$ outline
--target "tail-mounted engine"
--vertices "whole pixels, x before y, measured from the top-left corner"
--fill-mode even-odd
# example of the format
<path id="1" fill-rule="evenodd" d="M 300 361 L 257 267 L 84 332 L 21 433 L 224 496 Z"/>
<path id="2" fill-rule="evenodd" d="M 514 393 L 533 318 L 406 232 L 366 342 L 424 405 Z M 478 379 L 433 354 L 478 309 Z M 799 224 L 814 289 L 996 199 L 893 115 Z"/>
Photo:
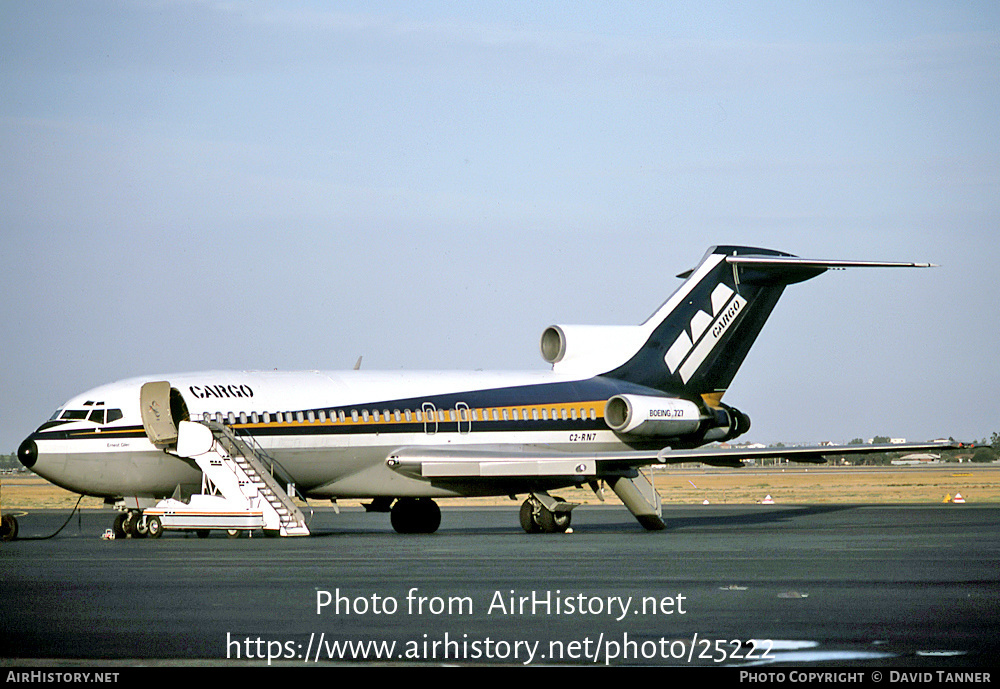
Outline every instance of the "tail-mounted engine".
<path id="1" fill-rule="evenodd" d="M 650 437 L 677 437 L 697 433 L 704 419 L 700 409 L 695 403 L 682 399 L 625 394 L 615 396 L 609 399 L 605 407 L 604 418 L 611 429 L 620 434 Z"/>
<path id="2" fill-rule="evenodd" d="M 542 333 L 540 345 L 542 357 L 558 371 L 577 371 L 592 375 L 614 369 L 626 362 L 642 345 L 649 334 L 640 326 L 552 325 Z"/>
<path id="3" fill-rule="evenodd" d="M 715 407 L 704 406 L 684 399 L 627 394 L 611 397 L 606 404 L 604 418 L 609 427 L 618 434 L 635 437 L 650 438 L 685 438 L 685 444 L 690 442 L 695 444 L 729 440 L 745 433 L 750 427 L 750 420 L 747 415 L 727 405 Z"/>
<path id="4" fill-rule="evenodd" d="M 750 428 L 751 424 L 749 416 L 734 408 L 721 403 L 720 406 L 708 408 L 714 417 L 714 424 L 704 433 L 703 442 L 721 442 L 735 438 L 747 432 Z"/>

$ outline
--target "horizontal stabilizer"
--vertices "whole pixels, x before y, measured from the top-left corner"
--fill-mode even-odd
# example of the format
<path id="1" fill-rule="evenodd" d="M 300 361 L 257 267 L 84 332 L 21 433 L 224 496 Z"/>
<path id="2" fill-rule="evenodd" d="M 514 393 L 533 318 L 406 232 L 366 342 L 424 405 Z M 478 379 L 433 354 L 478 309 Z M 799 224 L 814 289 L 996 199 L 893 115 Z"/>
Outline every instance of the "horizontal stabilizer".
<path id="1" fill-rule="evenodd" d="M 936 264 L 911 262 L 893 262 L 846 260 L 807 259 L 789 256 L 779 256 L 735 255 L 726 257 L 726 263 L 737 265 L 770 266 L 792 266 L 808 268 L 837 268 L 860 267 L 876 267 L 880 268 L 895 267 L 923 268 L 938 267 Z"/>

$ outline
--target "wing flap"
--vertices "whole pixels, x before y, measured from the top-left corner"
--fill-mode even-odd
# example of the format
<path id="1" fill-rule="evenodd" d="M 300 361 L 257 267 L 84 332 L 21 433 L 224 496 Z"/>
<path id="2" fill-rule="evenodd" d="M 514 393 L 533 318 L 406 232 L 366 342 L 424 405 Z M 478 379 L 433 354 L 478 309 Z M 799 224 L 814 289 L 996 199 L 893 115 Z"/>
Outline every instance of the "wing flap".
<path id="1" fill-rule="evenodd" d="M 401 448 L 390 454 L 386 465 L 399 472 L 417 478 L 429 479 L 442 478 L 493 478 L 566 476 L 591 477 L 598 471 L 594 457 L 569 455 L 565 453 L 529 453 L 522 450 L 473 451 L 448 448 Z"/>
<path id="2" fill-rule="evenodd" d="M 462 460 L 451 462 L 431 461 L 420 464 L 420 474 L 424 478 L 504 477 L 561 476 L 571 475 L 578 476 L 593 476 L 595 469 L 594 462 L 575 460 L 526 460 L 510 459 L 508 460 L 471 462 Z"/>

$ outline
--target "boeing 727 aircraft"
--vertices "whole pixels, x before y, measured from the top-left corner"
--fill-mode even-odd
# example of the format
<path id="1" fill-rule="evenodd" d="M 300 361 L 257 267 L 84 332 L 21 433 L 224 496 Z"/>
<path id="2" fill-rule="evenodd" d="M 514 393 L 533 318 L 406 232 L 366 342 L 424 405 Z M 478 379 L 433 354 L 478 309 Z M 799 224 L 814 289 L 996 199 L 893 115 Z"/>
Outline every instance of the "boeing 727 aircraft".
<path id="1" fill-rule="evenodd" d="M 308 534 L 308 526 L 289 494 L 312 498 L 363 498 L 370 510 L 391 512 L 391 525 L 401 533 L 433 533 L 441 523 L 436 497 L 526 495 L 519 517 L 527 532 L 565 532 L 575 505 L 549 493 L 569 487 L 611 488 L 646 529 L 664 529 L 660 499 L 642 468 L 652 465 L 693 462 L 735 467 L 752 458 L 783 457 L 796 461 L 822 462 L 824 455 L 935 447 L 941 444 L 750 449 L 709 447 L 710 443 L 737 438 L 751 427 L 749 417 L 721 399 L 785 287 L 840 267 L 927 267 L 931 264 L 802 259 L 786 253 L 750 247 L 711 247 L 697 267 L 680 275 L 685 281 L 644 324 L 633 326 L 551 326 L 542 333 L 541 354 L 552 370 L 537 373 L 445 372 L 421 373 L 216 371 L 135 378 L 95 388 L 69 400 L 21 444 L 17 455 L 27 468 L 72 492 L 103 497 L 121 511 L 115 525 L 120 534 L 157 536 L 168 522 L 205 533 L 222 510 L 210 497 L 230 499 L 228 513 L 241 527 L 262 526 L 271 534 Z M 233 499 L 241 505 L 240 517 L 231 515 Z"/>

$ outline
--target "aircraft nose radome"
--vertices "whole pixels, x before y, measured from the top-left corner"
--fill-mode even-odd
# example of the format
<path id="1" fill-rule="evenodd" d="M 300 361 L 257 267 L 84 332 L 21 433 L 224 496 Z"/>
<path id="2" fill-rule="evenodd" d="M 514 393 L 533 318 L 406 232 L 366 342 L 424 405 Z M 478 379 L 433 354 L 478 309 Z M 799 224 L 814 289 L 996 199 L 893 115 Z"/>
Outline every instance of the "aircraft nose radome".
<path id="1" fill-rule="evenodd" d="M 23 441 L 18 449 L 18 459 L 26 468 L 31 469 L 35 464 L 38 458 L 38 451 L 36 443 L 29 437 Z"/>

